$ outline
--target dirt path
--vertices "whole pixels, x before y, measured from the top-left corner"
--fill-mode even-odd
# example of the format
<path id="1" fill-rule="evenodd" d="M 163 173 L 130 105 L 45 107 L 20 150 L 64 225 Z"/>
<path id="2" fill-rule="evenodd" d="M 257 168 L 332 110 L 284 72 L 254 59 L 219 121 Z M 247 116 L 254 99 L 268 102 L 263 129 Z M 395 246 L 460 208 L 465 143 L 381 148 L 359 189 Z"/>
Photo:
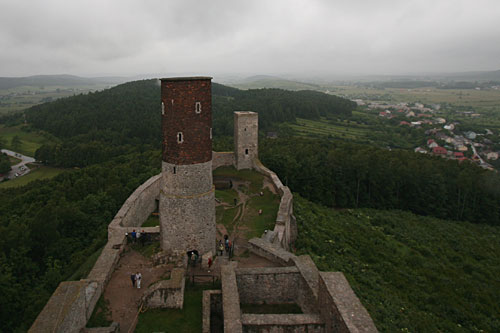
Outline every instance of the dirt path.
<path id="1" fill-rule="evenodd" d="M 132 332 L 135 327 L 139 303 L 143 294 L 151 283 L 156 281 L 166 274 L 168 274 L 169 268 L 165 266 L 153 267 L 151 261 L 146 258 L 136 251 L 126 249 L 124 254 L 121 258 L 118 266 L 113 273 L 104 293 L 104 297 L 109 303 L 109 310 L 111 310 L 112 320 L 119 323 L 121 332 Z M 142 273 L 142 278 L 141 289 L 132 287 L 130 276 L 138 272 Z"/>

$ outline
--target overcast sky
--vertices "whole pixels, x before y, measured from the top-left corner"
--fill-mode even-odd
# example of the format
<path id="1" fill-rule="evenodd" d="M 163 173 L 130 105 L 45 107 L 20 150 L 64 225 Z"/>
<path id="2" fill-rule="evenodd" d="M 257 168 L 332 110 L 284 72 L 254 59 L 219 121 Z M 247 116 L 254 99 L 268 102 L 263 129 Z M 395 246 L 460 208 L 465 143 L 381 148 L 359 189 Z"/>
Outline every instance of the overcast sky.
<path id="1" fill-rule="evenodd" d="M 150 73 L 167 73 L 217 75 L 236 73 L 249 74 L 395 74 L 425 72 L 444 72 L 500 69 L 500 0 L 306 0 L 302 1 L 288 0 L 181 0 L 177 1 L 163 0 L 88 0 L 84 1 L 64 0 L 0 0 L 0 76 L 20 76 L 40 74 L 72 74 L 84 76 L 107 75 L 127 76 Z"/>

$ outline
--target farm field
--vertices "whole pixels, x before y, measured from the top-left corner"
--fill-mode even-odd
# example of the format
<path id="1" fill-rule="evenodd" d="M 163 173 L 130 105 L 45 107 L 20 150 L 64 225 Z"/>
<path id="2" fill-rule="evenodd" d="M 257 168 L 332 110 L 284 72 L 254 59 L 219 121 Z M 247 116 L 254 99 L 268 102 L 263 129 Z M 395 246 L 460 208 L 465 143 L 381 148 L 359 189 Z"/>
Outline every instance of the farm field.
<path id="1" fill-rule="evenodd" d="M 45 87 L 35 86 L 20 86 L 13 88 L 0 90 L 0 115 L 12 112 L 23 110 L 35 105 L 55 100 L 61 98 L 72 96 L 76 94 L 86 93 L 90 91 L 102 90 L 110 86 L 106 85 L 98 86 L 94 85 L 73 86 L 70 88 L 62 86 L 49 86 Z"/>
<path id="2" fill-rule="evenodd" d="M 438 89 L 433 87 L 409 89 L 391 88 L 380 89 L 358 86 L 330 86 L 330 93 L 343 96 L 353 99 L 358 98 L 369 100 L 383 100 L 397 102 L 419 102 L 431 104 L 436 103 L 447 103 L 457 105 L 480 107 L 498 107 L 500 104 L 500 90 L 485 90 L 463 89 Z"/>
<path id="3" fill-rule="evenodd" d="M 32 170 L 31 172 L 24 176 L 19 177 L 11 180 L 5 181 L 0 183 L 0 189 L 5 188 L 19 187 L 26 185 L 30 182 L 35 180 L 39 180 L 52 178 L 63 172 L 67 170 L 45 166 L 41 166 L 33 170 L 31 165 L 30 167 Z"/>
<path id="4" fill-rule="evenodd" d="M 38 131 L 31 131 L 29 132 L 22 129 L 24 125 L 20 125 L 11 127 L 7 127 L 3 125 L 0 125 L 0 140 L 3 140 L 4 144 L 2 147 L 10 150 L 21 153 L 28 156 L 34 157 L 35 152 L 38 148 L 44 144 L 56 140 L 54 139 L 49 139 L 50 136 L 42 133 Z M 20 140 L 19 148 L 12 145 L 12 140 L 16 135 Z"/>
<path id="5" fill-rule="evenodd" d="M 368 140 L 368 133 L 373 133 L 374 130 L 370 128 L 370 126 L 359 124 L 354 124 L 351 122 L 346 122 L 345 125 L 337 123 L 333 124 L 329 123 L 326 119 L 318 120 L 319 121 L 297 118 L 296 124 L 289 124 L 288 126 L 294 130 L 297 135 L 302 136 L 326 136 L 336 138 L 360 141 L 364 141 Z"/>

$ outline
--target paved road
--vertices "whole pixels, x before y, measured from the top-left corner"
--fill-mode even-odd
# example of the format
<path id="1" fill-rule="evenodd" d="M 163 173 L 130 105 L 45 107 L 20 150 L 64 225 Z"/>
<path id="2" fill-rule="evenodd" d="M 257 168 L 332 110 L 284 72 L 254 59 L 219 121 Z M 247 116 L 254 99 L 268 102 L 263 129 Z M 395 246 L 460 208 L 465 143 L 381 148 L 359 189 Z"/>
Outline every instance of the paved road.
<path id="1" fill-rule="evenodd" d="M 5 149 L 2 149 L 1 152 L 14 157 L 21 159 L 21 162 L 11 167 L 12 170 L 6 175 L 3 177 L 10 179 L 25 175 L 30 172 L 30 170 L 26 164 L 29 163 L 34 163 L 35 159 L 31 157 L 23 155 L 19 153 Z M 18 176 L 15 175 L 17 174 Z"/>

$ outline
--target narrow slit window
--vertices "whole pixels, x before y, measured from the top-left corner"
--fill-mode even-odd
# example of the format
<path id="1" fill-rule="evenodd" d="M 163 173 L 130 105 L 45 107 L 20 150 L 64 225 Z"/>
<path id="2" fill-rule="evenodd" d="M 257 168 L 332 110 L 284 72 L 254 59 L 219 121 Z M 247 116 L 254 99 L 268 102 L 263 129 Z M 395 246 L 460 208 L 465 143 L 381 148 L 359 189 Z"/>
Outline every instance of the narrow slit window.
<path id="1" fill-rule="evenodd" d="M 177 137 L 177 139 L 178 143 L 182 143 L 183 141 L 183 136 L 182 132 L 178 132 Z"/>
<path id="2" fill-rule="evenodd" d="M 165 106 L 163 102 L 161 104 L 161 112 L 163 116 L 165 113 Z"/>
<path id="3" fill-rule="evenodd" d="M 195 105 L 195 112 L 197 113 L 201 113 L 201 102 L 196 102 Z"/>
<path id="4" fill-rule="evenodd" d="M 248 155 L 249 153 L 249 149 L 245 149 L 245 155 Z"/>
<path id="5" fill-rule="evenodd" d="M 212 128 L 210 128 L 210 139 L 212 139 Z"/>
<path id="6" fill-rule="evenodd" d="M 174 165 L 173 170 L 173 174 L 176 174 L 176 168 Z"/>

